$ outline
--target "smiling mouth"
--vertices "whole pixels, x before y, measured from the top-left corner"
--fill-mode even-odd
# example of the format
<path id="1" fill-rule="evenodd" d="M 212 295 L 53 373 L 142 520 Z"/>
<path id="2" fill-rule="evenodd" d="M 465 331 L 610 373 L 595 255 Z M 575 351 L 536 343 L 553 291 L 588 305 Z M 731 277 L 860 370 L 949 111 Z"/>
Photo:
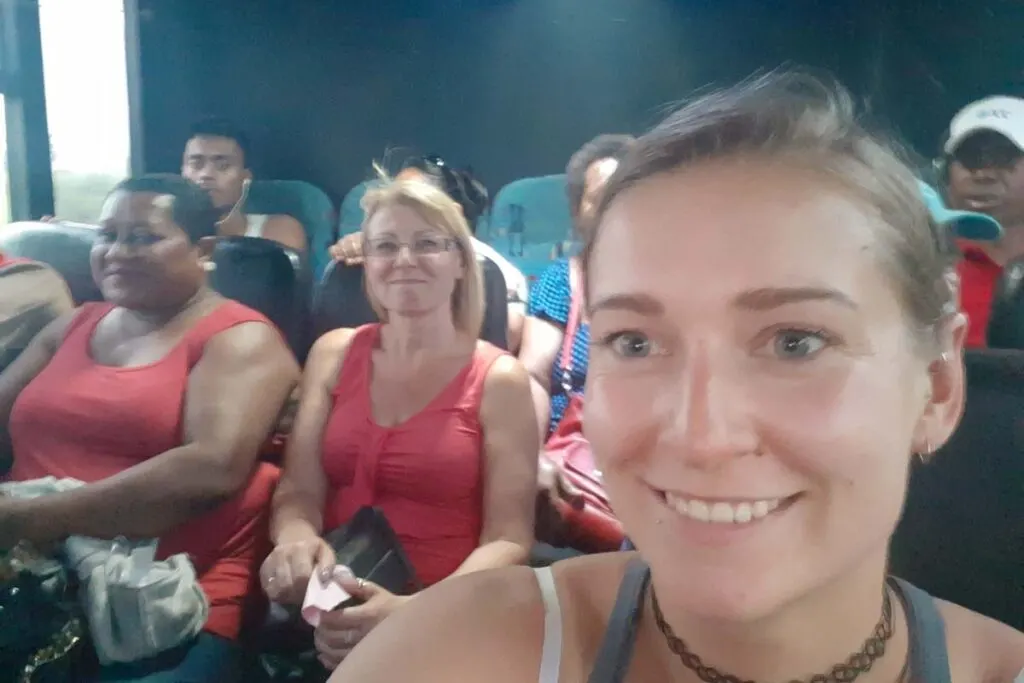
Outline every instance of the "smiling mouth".
<path id="1" fill-rule="evenodd" d="M 964 200 L 969 209 L 974 210 L 979 210 L 991 208 L 1000 204 L 1001 202 L 1001 197 L 990 195 L 985 196 L 980 196 L 968 197 Z"/>
<path id="2" fill-rule="evenodd" d="M 744 525 L 764 519 L 773 513 L 788 508 L 798 495 L 778 498 L 718 500 L 685 497 L 680 494 L 664 491 L 656 491 L 666 506 L 680 516 L 700 522 L 719 524 Z"/>

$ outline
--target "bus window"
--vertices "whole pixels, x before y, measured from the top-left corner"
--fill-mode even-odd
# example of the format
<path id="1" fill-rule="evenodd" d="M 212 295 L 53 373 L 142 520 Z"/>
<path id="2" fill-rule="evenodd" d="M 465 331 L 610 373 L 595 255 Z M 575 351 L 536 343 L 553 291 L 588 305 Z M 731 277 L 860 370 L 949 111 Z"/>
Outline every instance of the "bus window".
<path id="1" fill-rule="evenodd" d="M 130 136 L 126 63 L 124 0 L 39 0 L 40 26 L 46 103 L 54 186 L 55 216 L 71 221 L 94 222 L 108 191 L 130 172 Z"/>
<path id="2" fill-rule="evenodd" d="M 4 125 L 6 120 L 5 100 L 3 94 L 0 94 L 0 226 L 9 224 L 11 217 L 11 213 L 9 197 L 9 180 L 8 175 L 7 152 L 6 125 Z"/>

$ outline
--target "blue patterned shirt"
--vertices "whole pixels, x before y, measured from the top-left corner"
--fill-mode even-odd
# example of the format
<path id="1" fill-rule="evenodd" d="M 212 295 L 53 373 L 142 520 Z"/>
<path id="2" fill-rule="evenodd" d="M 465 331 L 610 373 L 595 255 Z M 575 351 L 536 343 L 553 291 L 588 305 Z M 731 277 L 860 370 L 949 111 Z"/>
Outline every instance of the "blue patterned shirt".
<path id="1" fill-rule="evenodd" d="M 569 263 L 569 259 L 562 259 L 549 266 L 530 290 L 528 306 L 528 315 L 550 322 L 564 330 L 567 324 L 571 299 L 571 285 Z M 589 324 L 582 323 L 577 331 L 573 342 L 571 370 L 572 387 L 574 392 L 582 392 L 585 382 L 588 363 L 590 335 Z M 549 434 L 555 429 L 562 417 L 570 399 L 562 387 L 563 362 L 560 345 L 551 372 L 551 397 Z"/>

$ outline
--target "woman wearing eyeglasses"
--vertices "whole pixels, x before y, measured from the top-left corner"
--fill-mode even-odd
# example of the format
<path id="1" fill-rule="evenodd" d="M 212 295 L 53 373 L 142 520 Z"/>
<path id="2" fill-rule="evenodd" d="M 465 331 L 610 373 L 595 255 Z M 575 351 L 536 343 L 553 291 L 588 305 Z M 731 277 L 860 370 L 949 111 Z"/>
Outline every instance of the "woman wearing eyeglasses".
<path id="1" fill-rule="evenodd" d="M 261 570 L 261 582 L 270 599 L 283 603 L 300 603 L 312 573 L 332 569 L 336 555 L 321 536 L 347 523 L 359 509 L 371 505 L 385 514 L 422 585 L 428 586 L 448 577 L 525 562 L 531 544 L 538 441 L 531 404 L 529 377 L 514 357 L 477 338 L 483 317 L 482 277 L 473 250 L 468 226 L 457 204 L 439 189 L 420 180 L 396 180 L 372 189 L 364 200 L 363 249 L 367 293 L 382 323 L 332 331 L 315 343 L 304 373 L 301 400 L 273 508 L 271 535 L 275 548 Z M 372 627 L 414 597 L 397 596 L 370 582 L 344 579 L 341 586 L 365 603 L 323 615 L 313 637 L 322 664 L 332 669 Z"/>
<path id="2" fill-rule="evenodd" d="M 467 169 L 454 168 L 437 155 L 411 157 L 406 160 L 395 179 L 402 180 L 419 180 L 433 184 L 440 189 L 457 204 L 470 229 L 470 240 L 477 256 L 493 262 L 502 273 L 507 291 L 509 323 L 508 337 L 509 343 L 508 348 L 514 352 L 519 346 L 522 335 L 529 287 L 525 275 L 504 256 L 491 246 L 475 237 L 476 224 L 488 209 L 490 199 L 487 188 Z M 331 257 L 348 265 L 362 264 L 364 254 L 363 245 L 363 232 L 359 231 L 342 237 L 330 250 Z"/>

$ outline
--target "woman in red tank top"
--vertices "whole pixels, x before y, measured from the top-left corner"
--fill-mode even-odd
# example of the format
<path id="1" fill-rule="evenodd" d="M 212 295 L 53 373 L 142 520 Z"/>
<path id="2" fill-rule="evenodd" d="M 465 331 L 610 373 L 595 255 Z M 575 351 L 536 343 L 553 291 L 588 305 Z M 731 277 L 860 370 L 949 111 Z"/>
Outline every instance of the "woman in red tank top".
<path id="1" fill-rule="evenodd" d="M 304 372 L 300 405 L 288 447 L 282 481 L 275 498 L 271 534 L 275 549 L 261 570 L 261 582 L 272 600 L 298 603 L 314 570 L 333 567 L 334 553 L 320 535 L 346 523 L 364 505 L 379 508 L 394 529 L 420 581 L 428 586 L 449 576 L 525 562 L 532 542 L 538 439 L 527 373 L 511 355 L 477 339 L 483 316 L 482 278 L 473 252 L 469 230 L 457 204 L 432 185 L 416 180 L 399 180 L 370 191 L 365 200 L 365 272 L 368 295 L 383 323 L 330 332 L 315 343 Z M 366 582 L 342 579 L 343 587 L 365 603 L 324 615 L 313 637 L 322 663 L 330 669 L 377 623 L 408 600 Z"/>
<path id="2" fill-rule="evenodd" d="M 91 255 L 93 272 L 107 302 L 87 305 L 49 325 L 0 377 L 0 408 L 13 448 L 14 464 L 8 478 L 21 481 L 51 476 L 79 479 L 86 484 L 75 491 L 26 501 L 0 498 L 0 548 L 23 539 L 42 544 L 74 535 L 102 538 L 159 538 L 158 557 L 188 552 L 211 607 L 205 630 L 197 640 L 151 660 L 105 669 L 102 681 L 134 681 L 160 671 L 174 680 L 213 681 L 229 680 L 243 608 L 266 550 L 267 507 L 277 478 L 273 467 L 257 467 L 257 455 L 298 378 L 298 367 L 279 334 L 263 316 L 208 289 L 205 284 L 206 251 L 216 228 L 212 204 L 204 191 L 177 176 L 145 176 L 119 184 L 104 205 L 99 236 Z"/>

